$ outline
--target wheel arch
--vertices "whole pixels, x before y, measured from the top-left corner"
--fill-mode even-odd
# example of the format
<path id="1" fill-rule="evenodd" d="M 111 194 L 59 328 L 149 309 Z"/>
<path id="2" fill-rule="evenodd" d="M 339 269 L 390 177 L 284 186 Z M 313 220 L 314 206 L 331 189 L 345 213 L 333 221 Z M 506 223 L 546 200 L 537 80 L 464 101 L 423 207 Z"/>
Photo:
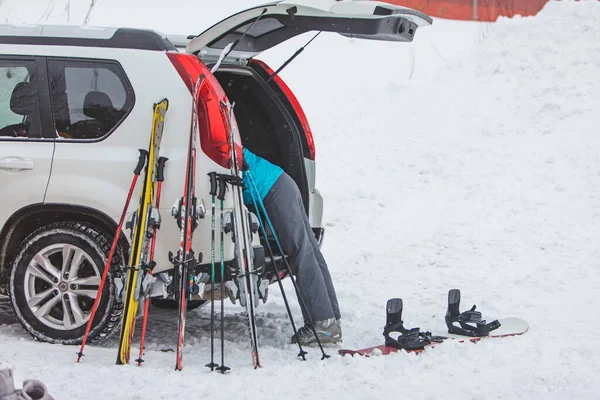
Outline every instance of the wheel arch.
<path id="1" fill-rule="evenodd" d="M 113 239 L 118 224 L 110 217 L 101 211 L 86 206 L 54 203 L 50 204 L 38 203 L 21 208 L 9 218 L 0 231 L 0 285 L 7 285 L 7 277 L 9 273 L 11 264 L 20 245 L 26 237 L 40 227 L 54 222 L 67 221 L 80 221 L 95 226 L 109 238 Z M 124 251 L 124 257 L 128 256 L 129 243 L 123 231 L 120 231 L 119 244 Z"/>

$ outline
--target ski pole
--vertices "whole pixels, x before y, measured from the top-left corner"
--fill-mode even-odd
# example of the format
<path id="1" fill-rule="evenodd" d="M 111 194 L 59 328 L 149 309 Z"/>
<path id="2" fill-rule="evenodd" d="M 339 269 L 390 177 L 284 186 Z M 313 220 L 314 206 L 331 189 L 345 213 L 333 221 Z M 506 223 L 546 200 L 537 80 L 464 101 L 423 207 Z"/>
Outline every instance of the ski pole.
<path id="1" fill-rule="evenodd" d="M 279 251 L 285 264 L 292 283 L 296 292 L 301 307 L 305 315 L 314 334 L 321 351 L 323 355 L 321 359 L 329 358 L 330 356 L 325 353 L 321 342 L 316 332 L 312 319 L 307 310 L 306 304 L 293 275 L 291 268 L 279 240 L 275 230 L 271 222 L 263 202 L 258 193 L 258 190 L 254 182 L 251 172 L 246 170 L 249 180 L 252 186 L 252 190 L 255 194 L 264 216 L 276 242 Z"/>
<path id="2" fill-rule="evenodd" d="M 211 322 L 210 326 L 211 336 L 211 358 L 210 363 L 205 365 L 212 370 L 219 365 L 214 363 L 214 316 L 215 318 L 214 309 L 214 290 L 215 268 L 215 197 L 217 193 L 217 172 L 212 172 L 208 174 L 210 181 L 210 193 L 212 200 L 211 236 Z"/>
<path id="3" fill-rule="evenodd" d="M 134 175 L 128 194 L 113 241 L 105 266 L 102 277 L 85 332 L 80 350 L 77 354 L 78 356 L 77 361 L 78 363 L 83 355 L 84 357 L 83 350 L 87 341 L 99 303 L 101 295 L 118 241 L 131 198 L 137 182 L 137 180 L 146 162 L 148 151 L 143 149 L 139 149 L 140 154 L 139 155 L 138 162 L 134 170 Z"/>
<path id="4" fill-rule="evenodd" d="M 241 285 L 243 278 L 247 287 L 244 289 L 239 285 L 240 291 L 245 289 L 245 293 L 240 292 L 240 305 L 245 306 L 248 316 L 248 324 L 251 342 L 251 351 L 254 368 L 261 368 L 258 350 L 253 299 L 254 291 L 250 290 L 251 284 L 251 275 L 256 273 L 249 268 L 253 259 L 250 254 L 249 243 L 250 238 L 244 233 L 249 233 L 250 231 L 247 225 L 247 220 L 244 220 L 244 216 L 235 215 L 236 212 L 242 213 L 240 205 L 242 202 L 242 195 L 240 188 L 243 184 L 242 179 L 236 175 L 230 175 L 220 174 L 219 179 L 224 181 L 232 186 L 234 197 L 234 207 L 232 217 L 233 234 L 235 238 L 234 242 L 236 246 L 235 250 L 237 254 L 238 270 L 236 271 L 238 279 L 238 284 Z M 247 303 L 245 305 L 242 301 L 243 297 Z M 222 196 L 224 196 L 224 187 L 222 190 Z"/>
<path id="5" fill-rule="evenodd" d="M 158 162 L 157 170 L 156 209 L 159 209 L 160 203 L 160 199 L 162 188 L 162 184 L 164 180 L 164 168 L 168 158 L 164 157 L 159 157 Z M 144 347 L 145 337 L 147 325 L 147 321 L 150 299 L 149 294 L 144 301 L 144 313 L 141 334 L 139 356 L 137 360 L 139 367 L 144 360 L 142 359 Z M 155 226 L 154 229 L 149 256 L 149 268 L 148 272 L 151 276 L 153 268 L 156 264 L 154 261 L 154 256 L 156 240 L 157 229 Z"/>
<path id="6" fill-rule="evenodd" d="M 292 314 L 282 282 L 279 273 L 279 269 L 276 263 L 272 249 L 270 244 L 268 238 L 261 216 L 255 197 L 258 194 L 251 190 L 251 196 L 253 203 L 255 209 L 258 217 L 261 230 L 266 242 L 268 251 L 274 268 L 276 273 L 277 282 L 281 291 L 284 302 L 295 336 L 297 337 L 297 331 Z M 297 341 L 299 349 L 299 353 L 297 357 L 301 357 L 305 362 L 307 352 L 303 350 L 301 343 Z"/>
<path id="7" fill-rule="evenodd" d="M 219 175 L 219 192 L 217 197 L 220 201 L 220 282 L 221 286 L 220 290 L 221 296 L 221 316 L 220 320 L 221 348 L 221 366 L 217 368 L 222 374 L 231 369 L 225 365 L 224 360 L 224 301 L 223 296 L 225 284 L 224 281 L 224 251 L 223 247 L 224 235 L 224 225 L 223 206 L 225 194 L 227 187 L 227 181 L 223 176 Z"/>

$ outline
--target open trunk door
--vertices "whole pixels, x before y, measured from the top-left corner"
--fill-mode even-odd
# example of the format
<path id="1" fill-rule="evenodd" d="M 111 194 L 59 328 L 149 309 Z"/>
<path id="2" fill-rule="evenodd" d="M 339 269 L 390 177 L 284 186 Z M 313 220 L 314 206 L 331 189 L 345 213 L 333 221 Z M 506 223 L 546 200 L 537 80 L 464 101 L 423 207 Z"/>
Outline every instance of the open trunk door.
<path id="1" fill-rule="evenodd" d="M 249 59 L 291 38 L 309 31 L 318 31 L 335 32 L 347 37 L 376 40 L 407 42 L 412 41 L 418 27 L 432 25 L 432 18 L 416 10 L 379 1 L 321 0 L 281 0 L 248 9 L 233 15 L 214 25 L 187 43 L 186 51 L 198 55 L 206 62 L 217 61 L 223 50 L 229 44 L 239 41 L 223 62 L 245 64 Z"/>

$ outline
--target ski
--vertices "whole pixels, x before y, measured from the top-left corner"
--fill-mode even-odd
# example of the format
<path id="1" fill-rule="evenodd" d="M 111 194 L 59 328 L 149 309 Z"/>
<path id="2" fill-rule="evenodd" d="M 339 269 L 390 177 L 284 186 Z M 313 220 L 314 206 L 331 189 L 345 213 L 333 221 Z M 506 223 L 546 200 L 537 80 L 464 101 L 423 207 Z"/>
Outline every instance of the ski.
<path id="1" fill-rule="evenodd" d="M 150 294 L 153 284 L 156 279 L 152 273 L 155 265 L 154 256 L 156 241 L 156 232 L 159 226 L 154 226 L 154 230 L 150 250 L 150 260 L 148 272 L 142 283 L 143 289 L 143 318 L 140 342 L 139 357 L 135 360 L 140 367 L 143 361 L 144 363 L 143 357 L 146 331 L 150 300 Z M 162 184 L 164 180 L 164 173 L 165 163 L 169 160 L 165 157 L 159 157 L 156 178 L 157 183 L 156 196 L 156 209 L 160 209 L 160 198 L 162 190 Z"/>
<path id="2" fill-rule="evenodd" d="M 153 264 L 150 258 L 150 248 L 155 234 L 155 230 L 160 224 L 160 214 L 155 205 L 156 186 L 159 163 L 159 154 L 164 124 L 165 115 L 168 108 L 168 100 L 164 99 L 153 106 L 153 116 L 152 129 L 148 151 L 148 159 L 142 188 L 136 212 L 132 216 L 132 220 L 125 226 L 131 229 L 132 239 L 128 265 L 126 271 L 126 279 L 123 286 L 120 290 L 123 296 L 124 307 L 122 317 L 117 360 L 117 364 L 129 364 L 132 341 L 138 309 L 138 305 L 143 295 L 142 282 L 150 270 Z"/>
<path id="3" fill-rule="evenodd" d="M 237 264 L 237 281 L 240 303 L 246 309 L 253 367 L 256 369 L 261 367 L 258 349 L 258 339 L 255 314 L 255 305 L 258 299 L 257 276 L 254 267 L 251 244 L 252 241 L 250 227 L 248 220 L 248 214 L 244 209 L 242 190 L 243 184 L 240 175 L 240 165 L 238 165 L 238 155 L 236 149 L 235 136 L 240 137 L 231 104 L 221 103 L 227 115 L 230 144 L 230 155 L 231 159 L 230 168 L 231 176 L 228 183 L 232 185 L 234 200 L 232 219 L 233 234 Z"/>
<path id="4" fill-rule="evenodd" d="M 195 267 L 197 262 L 201 262 L 202 254 L 199 255 L 199 261 L 197 261 L 192 248 L 193 233 L 198 223 L 198 218 L 202 217 L 198 211 L 195 192 L 196 156 L 196 145 L 198 136 L 197 103 L 200 84 L 204 81 L 205 75 L 200 75 L 194 86 L 192 94 L 192 118 L 189 138 L 187 160 L 184 185 L 184 194 L 173 211 L 173 216 L 177 219 L 180 230 L 180 245 L 176 256 L 170 251 L 169 257 L 174 266 L 175 298 L 178 304 L 178 331 L 175 369 L 181 371 L 183 367 L 183 352 L 187 306 L 188 301 L 194 293 L 195 287 L 202 293 L 203 282 L 195 277 Z"/>

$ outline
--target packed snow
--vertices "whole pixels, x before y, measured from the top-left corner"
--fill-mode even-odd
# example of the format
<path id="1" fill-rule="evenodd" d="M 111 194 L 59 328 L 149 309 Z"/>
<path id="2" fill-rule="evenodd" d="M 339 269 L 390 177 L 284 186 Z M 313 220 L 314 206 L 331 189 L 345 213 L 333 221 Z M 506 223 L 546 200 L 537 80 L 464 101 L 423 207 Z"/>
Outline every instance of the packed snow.
<path id="1" fill-rule="evenodd" d="M 593 399 L 600 393 L 600 351 L 593 341 L 600 330 L 600 245 L 600 111 L 600 1 L 549 2 L 537 17 L 501 19 L 494 23 L 459 22 L 435 19 L 433 26 L 419 30 L 412 44 L 357 41 L 333 34 L 322 34 L 281 74 L 305 108 L 317 145 L 317 185 L 325 199 L 326 234 L 323 249 L 337 288 L 343 319 L 344 345 L 326 350 L 332 357 L 322 362 L 319 349 L 311 349 L 306 363 L 296 360 L 297 348 L 287 343 L 292 333 L 278 288 L 272 285 L 269 302 L 258 307 L 259 341 L 263 369 L 253 370 L 241 307 L 226 303 L 226 363 L 233 369 L 226 375 L 211 372 L 204 366 L 209 360 L 209 307 L 194 311 L 188 321 L 183 372 L 174 371 L 175 311 L 151 309 L 148 345 L 144 366 L 116 366 L 115 338 L 100 346 L 88 346 L 82 363 L 75 364 L 77 348 L 34 342 L 17 323 L 5 317 L 0 329 L 0 363 L 14 367 L 18 387 L 25 378 L 42 379 L 55 399 L 291 398 L 416 399 Z M 148 27 L 179 34 L 198 33 L 220 19 L 260 1 L 220 0 L 211 5 L 197 1 L 99 0 L 89 13 L 89 3 L 60 0 L 6 0 L 0 3 L 0 22 L 55 23 Z M 448 342 L 420 355 L 401 353 L 383 357 L 342 357 L 336 354 L 339 348 L 360 348 L 381 344 L 387 298 L 403 297 L 405 325 L 445 333 L 444 317 L 448 289 L 462 290 L 461 311 L 475 303 L 486 319 L 511 316 L 526 318 L 531 327 L 525 335 L 470 344 Z M 307 33 L 260 56 L 276 68 L 311 36 Z M 286 283 L 298 324 L 301 316 L 290 283 Z"/>

